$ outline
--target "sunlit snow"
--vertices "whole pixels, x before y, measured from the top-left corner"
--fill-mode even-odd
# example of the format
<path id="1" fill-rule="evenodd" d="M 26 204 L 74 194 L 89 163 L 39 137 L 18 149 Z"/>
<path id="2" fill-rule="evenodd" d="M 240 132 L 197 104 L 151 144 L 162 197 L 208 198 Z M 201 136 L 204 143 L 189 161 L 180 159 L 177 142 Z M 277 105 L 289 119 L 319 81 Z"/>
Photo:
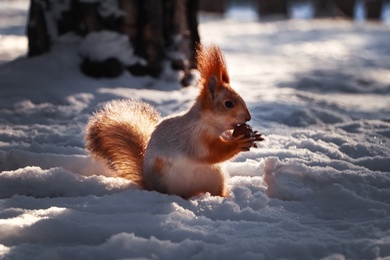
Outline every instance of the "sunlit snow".
<path id="1" fill-rule="evenodd" d="M 204 43 L 218 43 L 225 54 L 233 87 L 243 96 L 252 114 L 252 126 L 264 134 L 266 140 L 248 152 L 242 153 L 226 165 L 231 177 L 229 181 L 231 192 L 227 198 L 214 197 L 207 194 L 187 200 L 181 198 L 143 190 L 128 180 L 116 178 L 84 151 L 84 128 L 91 114 L 108 100 L 128 98 L 140 99 L 153 105 L 164 115 L 188 109 L 199 91 L 195 86 L 183 88 L 174 80 L 177 75 L 166 69 L 160 81 L 149 77 L 134 77 L 127 73 L 115 79 L 95 79 L 84 76 L 79 69 L 81 39 L 69 35 L 60 39 L 50 53 L 26 59 L 27 43 L 24 33 L 28 6 L 26 1 L 19 1 L 14 6 L 0 4 L 0 253 L 0 259 L 304 259 L 388 259 L 390 255 L 390 30 L 382 23 L 358 23 L 342 20 L 297 20 L 270 22 L 248 21 L 202 16 L 199 29 Z"/>

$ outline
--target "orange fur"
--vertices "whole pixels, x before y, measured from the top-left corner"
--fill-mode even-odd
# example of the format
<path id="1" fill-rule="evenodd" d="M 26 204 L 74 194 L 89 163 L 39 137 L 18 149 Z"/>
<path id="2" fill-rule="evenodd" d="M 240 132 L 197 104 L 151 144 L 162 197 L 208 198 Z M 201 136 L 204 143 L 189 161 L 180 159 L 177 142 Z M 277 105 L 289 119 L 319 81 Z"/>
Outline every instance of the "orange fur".
<path id="1" fill-rule="evenodd" d="M 211 80 L 216 80 L 217 91 L 220 91 L 222 87 L 232 90 L 229 85 L 230 81 L 226 65 L 225 59 L 220 48 L 216 45 L 212 45 L 206 48 L 207 47 L 199 46 L 197 53 L 197 68 L 200 73 L 200 82 L 201 90 L 200 94 L 197 99 L 202 103 L 203 109 L 211 110 L 214 105 L 208 98 L 210 95 L 209 90 L 207 86 L 209 85 Z"/>
<path id="2" fill-rule="evenodd" d="M 208 163 L 213 164 L 220 163 L 226 161 L 230 159 L 240 152 L 240 150 L 239 149 L 235 147 L 235 143 L 227 141 L 220 136 L 212 136 L 205 134 L 204 134 L 201 139 L 208 151 L 208 152 L 207 156 L 203 159 Z"/>
<path id="3" fill-rule="evenodd" d="M 197 52 L 197 67 L 200 73 L 202 81 L 207 81 L 213 76 L 217 77 L 218 82 L 229 84 L 230 82 L 229 76 L 227 70 L 225 59 L 220 48 L 216 45 L 211 45 L 207 48 L 200 46 Z M 202 82 L 205 83 L 207 82 Z"/>
<path id="4" fill-rule="evenodd" d="M 155 173 L 160 175 L 162 174 L 165 167 L 166 167 L 166 163 L 163 158 L 159 157 L 157 157 L 154 162 L 153 167 L 153 168 L 155 172 Z"/>
<path id="5" fill-rule="evenodd" d="M 118 176 L 127 178 L 143 186 L 143 181 L 140 172 L 142 172 L 142 163 L 146 145 L 155 126 L 160 119 L 160 115 L 150 106 L 145 103 L 134 101 L 113 101 L 107 104 L 91 118 L 86 128 L 86 148 L 93 154 L 100 159 L 104 160 L 108 167 L 115 172 Z"/>

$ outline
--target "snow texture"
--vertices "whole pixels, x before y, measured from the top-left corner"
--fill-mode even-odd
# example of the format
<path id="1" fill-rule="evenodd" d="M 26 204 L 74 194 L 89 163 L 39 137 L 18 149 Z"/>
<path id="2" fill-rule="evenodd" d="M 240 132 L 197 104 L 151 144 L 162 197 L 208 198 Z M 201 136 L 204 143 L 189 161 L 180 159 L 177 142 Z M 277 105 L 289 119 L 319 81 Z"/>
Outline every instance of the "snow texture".
<path id="1" fill-rule="evenodd" d="M 90 158 L 84 149 L 84 128 L 91 114 L 109 100 L 128 98 L 139 99 L 154 105 L 164 116 L 190 107 L 197 93 L 196 87 L 181 88 L 171 73 L 159 81 L 148 77 L 136 78 L 126 73 L 116 79 L 93 79 L 82 75 L 78 68 L 80 42 L 77 38 L 67 37 L 56 44 L 51 53 L 27 59 L 23 31 L 28 4 L 24 5 L 1 5 L 0 22 L 0 259 L 309 259 L 390 259 L 390 28 L 378 23 L 355 24 L 347 21 L 326 20 L 265 22 L 261 23 L 203 16 L 199 29 L 204 42 L 218 43 L 225 53 L 233 87 L 243 96 L 252 114 L 252 127 L 264 133 L 266 139 L 259 148 L 241 154 L 227 164 L 231 194 L 226 198 L 214 197 L 207 194 L 187 200 L 181 198 L 142 190 L 130 181 L 112 176 L 97 162 Z"/>
<path id="2" fill-rule="evenodd" d="M 140 63 L 144 62 L 139 57 L 135 56 L 133 48 L 128 40 L 128 36 L 111 31 L 102 30 L 102 31 L 89 33 L 82 41 L 79 51 L 82 56 L 87 57 L 94 61 L 103 61 L 110 58 L 115 58 L 123 64 L 127 66 L 133 65 L 136 63 Z"/>

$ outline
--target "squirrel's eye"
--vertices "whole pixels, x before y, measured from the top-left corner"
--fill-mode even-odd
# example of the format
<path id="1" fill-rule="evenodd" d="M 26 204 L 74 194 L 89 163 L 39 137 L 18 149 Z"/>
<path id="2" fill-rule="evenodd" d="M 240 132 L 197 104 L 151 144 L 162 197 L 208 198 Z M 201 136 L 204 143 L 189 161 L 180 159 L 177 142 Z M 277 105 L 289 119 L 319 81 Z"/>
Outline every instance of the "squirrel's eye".
<path id="1" fill-rule="evenodd" d="M 226 108 L 234 108 L 234 104 L 233 101 L 229 100 L 227 100 L 227 102 L 226 100 L 224 104 Z"/>

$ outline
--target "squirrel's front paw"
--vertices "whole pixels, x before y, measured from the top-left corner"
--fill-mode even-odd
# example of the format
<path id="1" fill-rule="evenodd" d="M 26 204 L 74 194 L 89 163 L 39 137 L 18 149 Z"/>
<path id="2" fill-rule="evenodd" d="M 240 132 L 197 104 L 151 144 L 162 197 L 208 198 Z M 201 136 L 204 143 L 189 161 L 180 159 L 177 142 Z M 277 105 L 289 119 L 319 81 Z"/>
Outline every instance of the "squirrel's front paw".
<path id="1" fill-rule="evenodd" d="M 233 132 L 232 136 L 235 138 L 240 138 L 237 140 L 247 139 L 242 141 L 244 144 L 240 146 L 240 150 L 243 151 L 249 151 L 250 147 L 257 147 L 256 141 L 262 141 L 265 139 L 261 136 L 263 135 L 257 132 L 259 131 L 253 131 L 250 125 L 244 124 L 240 124 L 242 125 L 237 125 Z"/>
<path id="2" fill-rule="evenodd" d="M 241 136 L 234 137 L 233 141 L 235 142 L 239 151 L 249 151 L 252 146 L 254 146 L 256 138 L 254 136 L 250 136 L 240 135 Z"/>

